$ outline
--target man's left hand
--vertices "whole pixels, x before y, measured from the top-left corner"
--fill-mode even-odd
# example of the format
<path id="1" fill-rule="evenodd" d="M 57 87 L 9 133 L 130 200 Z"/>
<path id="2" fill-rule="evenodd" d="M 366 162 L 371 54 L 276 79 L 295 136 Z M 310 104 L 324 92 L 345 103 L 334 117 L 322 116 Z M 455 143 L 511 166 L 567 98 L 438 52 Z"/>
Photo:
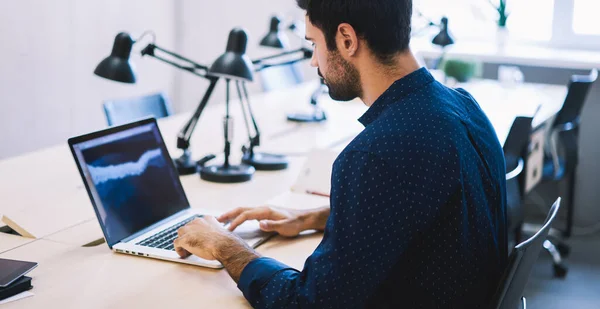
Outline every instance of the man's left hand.
<path id="1" fill-rule="evenodd" d="M 187 257 L 191 254 L 207 260 L 213 260 L 217 259 L 218 246 L 238 239 L 226 229 L 213 216 L 204 216 L 194 220 L 178 230 L 178 237 L 174 242 L 174 246 L 177 253 L 183 258 Z"/>

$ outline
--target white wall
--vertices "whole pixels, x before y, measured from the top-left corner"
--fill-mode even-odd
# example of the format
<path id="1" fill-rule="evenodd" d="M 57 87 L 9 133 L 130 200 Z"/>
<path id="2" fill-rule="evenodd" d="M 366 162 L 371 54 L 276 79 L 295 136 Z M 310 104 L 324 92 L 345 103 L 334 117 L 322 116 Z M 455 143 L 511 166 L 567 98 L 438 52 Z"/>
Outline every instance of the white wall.
<path id="1" fill-rule="evenodd" d="M 106 81 L 92 74 L 96 64 L 110 53 L 112 41 L 118 32 L 124 30 L 137 34 L 151 27 L 163 41 L 170 45 L 174 44 L 174 5 L 169 1 L 132 0 L 128 1 L 110 0 L 56 0 L 50 1 L 36 0 L 0 1 L 0 60 L 0 154 L 0 158 L 6 157 L 65 142 L 68 137 L 102 127 L 105 123 L 100 103 L 106 98 L 129 96 L 160 90 L 173 91 L 174 71 L 151 60 L 138 63 L 139 83 L 134 86 Z"/>
<path id="2" fill-rule="evenodd" d="M 177 50 L 183 54 L 204 64 L 209 64 L 225 51 L 228 35 L 231 29 L 240 25 L 248 32 L 249 38 L 247 54 L 254 59 L 260 56 L 277 53 L 277 50 L 273 51 L 259 46 L 260 39 L 268 32 L 271 16 L 276 13 L 285 19 L 304 18 L 304 13 L 297 6 L 295 0 L 224 0 L 218 1 L 176 0 L 178 16 L 177 21 L 179 35 Z M 187 73 L 183 72 L 177 75 L 177 94 L 174 100 L 178 110 L 189 110 L 195 108 L 205 91 L 208 82 Z M 224 102 L 225 92 L 224 82 L 221 81 L 215 91 L 210 102 L 212 104 Z M 261 90 L 258 76 L 256 81 L 248 86 L 251 93 Z M 299 44 L 299 41 L 288 33 L 291 43 Z"/>
<path id="3" fill-rule="evenodd" d="M 137 68 L 138 84 L 129 85 L 108 81 L 93 75 L 94 67 L 110 53 L 114 36 L 121 31 L 130 32 L 134 38 L 149 28 L 156 33 L 157 45 L 178 52 L 201 63 L 209 64 L 224 51 L 229 31 L 235 26 L 244 26 L 250 34 L 249 54 L 255 57 L 270 52 L 257 47 L 260 38 L 267 30 L 271 13 L 293 14 L 302 18 L 294 0 L 275 1 L 271 0 L 225 0 L 221 1 L 199 0 L 84 0 L 19 0 L 0 2 L 0 104 L 0 159 L 66 142 L 68 137 L 98 129 L 106 125 L 101 102 L 106 99 L 134 96 L 164 90 L 172 99 L 176 112 L 192 110 L 196 105 L 207 87 L 206 81 L 149 58 L 140 59 L 139 50 L 142 46 L 134 46 L 132 60 Z M 220 85 L 210 103 L 223 102 L 224 86 Z M 255 83 L 249 87 L 256 92 L 260 87 Z"/>

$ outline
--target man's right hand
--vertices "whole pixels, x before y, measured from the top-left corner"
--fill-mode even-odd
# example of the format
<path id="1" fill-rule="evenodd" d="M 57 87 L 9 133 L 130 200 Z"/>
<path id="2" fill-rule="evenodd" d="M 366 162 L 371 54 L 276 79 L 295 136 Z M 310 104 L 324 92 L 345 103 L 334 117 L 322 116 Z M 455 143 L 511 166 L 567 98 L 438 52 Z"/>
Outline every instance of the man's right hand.
<path id="1" fill-rule="evenodd" d="M 251 208 L 245 207 L 237 208 L 218 217 L 217 220 L 223 223 L 230 222 L 229 229 L 231 231 L 235 230 L 239 225 L 248 220 L 259 220 L 260 229 L 267 232 L 276 232 L 282 236 L 293 237 L 297 236 L 302 231 L 314 229 L 319 230 L 323 230 L 329 213 L 329 207 L 325 207 L 311 210 L 295 210 L 266 206 L 262 207 Z"/>

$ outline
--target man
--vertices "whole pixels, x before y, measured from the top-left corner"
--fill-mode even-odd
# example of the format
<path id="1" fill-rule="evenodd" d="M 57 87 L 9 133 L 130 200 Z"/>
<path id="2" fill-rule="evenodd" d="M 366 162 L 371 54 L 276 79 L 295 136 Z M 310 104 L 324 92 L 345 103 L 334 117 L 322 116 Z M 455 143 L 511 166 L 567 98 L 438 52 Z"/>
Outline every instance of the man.
<path id="1" fill-rule="evenodd" d="M 484 308 L 491 299 L 507 261 L 505 175 L 503 152 L 491 125 L 473 98 L 466 91 L 450 89 L 435 81 L 426 69 L 420 68 L 409 48 L 412 0 L 298 0 L 299 6 L 306 10 L 307 38 L 315 46 L 312 62 L 328 86 L 332 99 L 344 101 L 359 97 L 370 108 L 359 120 L 366 128 L 340 154 L 333 167 L 330 207 L 308 211 L 293 211 L 267 208 L 237 209 L 216 219 L 208 216 L 180 229 L 175 245 L 182 256 L 190 254 L 221 261 L 250 303 L 257 308 Z M 306 261 L 303 271 L 298 271 L 272 259 L 262 257 L 222 227 L 220 222 L 231 221 L 231 230 L 246 220 L 259 220 L 262 229 L 291 237 L 306 229 L 324 230 L 323 241 Z"/>

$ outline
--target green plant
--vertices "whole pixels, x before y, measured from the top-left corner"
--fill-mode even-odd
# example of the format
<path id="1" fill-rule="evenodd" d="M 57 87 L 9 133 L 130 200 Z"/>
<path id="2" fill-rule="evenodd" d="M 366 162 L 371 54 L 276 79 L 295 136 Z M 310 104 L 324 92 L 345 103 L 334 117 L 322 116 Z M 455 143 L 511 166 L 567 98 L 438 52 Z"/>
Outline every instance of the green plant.
<path id="1" fill-rule="evenodd" d="M 462 83 L 469 81 L 473 77 L 477 77 L 481 76 L 482 72 L 482 65 L 480 62 L 457 59 L 452 58 L 448 59 L 444 58 L 441 62 L 440 67 L 441 69 L 447 77 L 451 77 Z"/>
<path id="2" fill-rule="evenodd" d="M 498 14 L 498 21 L 497 19 L 498 26 L 503 28 L 506 27 L 507 20 L 510 14 L 507 11 L 507 5 L 506 7 L 507 0 L 498 0 L 498 4 L 495 4 L 493 0 L 488 0 L 489 2 L 494 8 Z"/>

